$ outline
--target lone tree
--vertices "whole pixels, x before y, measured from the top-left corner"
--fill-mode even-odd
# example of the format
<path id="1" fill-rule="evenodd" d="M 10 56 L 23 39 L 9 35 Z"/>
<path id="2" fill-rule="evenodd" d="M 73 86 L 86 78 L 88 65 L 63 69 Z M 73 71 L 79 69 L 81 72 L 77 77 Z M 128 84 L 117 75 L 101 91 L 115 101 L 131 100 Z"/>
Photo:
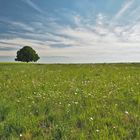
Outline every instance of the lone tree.
<path id="1" fill-rule="evenodd" d="M 40 58 L 34 49 L 33 49 L 29 46 L 24 46 L 23 48 L 18 51 L 17 50 L 17 55 L 15 59 L 15 61 L 20 61 L 29 63 L 27 62 L 33 62 L 31 61 L 35 62 L 39 60 Z"/>

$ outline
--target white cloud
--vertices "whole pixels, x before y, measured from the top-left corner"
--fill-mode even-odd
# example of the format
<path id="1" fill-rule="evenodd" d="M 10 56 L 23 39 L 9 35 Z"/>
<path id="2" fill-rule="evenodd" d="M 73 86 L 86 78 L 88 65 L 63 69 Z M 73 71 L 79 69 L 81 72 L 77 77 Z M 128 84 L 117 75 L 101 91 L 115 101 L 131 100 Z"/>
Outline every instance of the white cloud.
<path id="1" fill-rule="evenodd" d="M 128 10 L 129 10 L 129 9 L 132 5 L 134 1 L 135 0 L 127 0 L 123 6 L 121 8 L 119 12 L 118 10 L 118 12 L 115 16 L 114 18 L 115 20 L 118 19 L 123 16 L 124 13 Z"/>
<path id="2" fill-rule="evenodd" d="M 22 29 L 28 31 L 32 31 L 30 32 L 34 31 L 34 28 L 24 23 L 20 22 L 14 22 L 16 21 L 12 22 L 10 20 L 9 24 L 14 27 Z"/>
<path id="3" fill-rule="evenodd" d="M 81 57 L 85 58 L 90 56 L 95 59 L 95 55 L 97 58 L 101 57 L 103 61 L 105 57 L 111 58 L 116 57 L 123 59 L 123 56 L 128 55 L 132 57 L 137 54 L 140 50 L 140 24 L 137 20 L 127 25 L 121 25 L 113 24 L 110 26 L 111 21 L 107 20 L 107 16 L 101 13 L 97 14 L 95 23 L 89 22 L 88 21 L 89 19 L 81 16 L 77 14 L 71 16 L 74 20 L 75 27 L 68 25 L 62 25 L 54 21 L 46 22 L 44 18 L 37 22 L 33 22 L 29 24 L 18 22 L 11 22 L 11 25 L 16 27 L 16 26 L 27 31 L 27 32 L 17 34 L 24 35 L 24 38 L 18 37 L 11 39 L 1 39 L 0 47 L 5 46 L 12 48 L 16 46 L 17 49 L 25 45 L 29 45 L 33 47 L 38 51 L 41 56 L 62 56 L 77 57 Z M 117 19 L 123 16 L 126 11 L 130 8 L 134 1 L 127 1 L 127 2 L 117 14 L 115 17 Z M 53 46 L 61 45 L 65 47 L 57 48 Z M 11 52 L 11 56 L 12 55 L 17 52 L 12 50 L 8 54 Z M 0 55 L 4 55 L 2 53 L 7 51 L 1 51 Z M 4 44 L 4 42 L 12 45 Z M 86 20 L 87 22 L 83 22 Z"/>
<path id="4" fill-rule="evenodd" d="M 82 19 L 77 22 L 77 27 L 74 28 L 70 26 L 63 26 L 56 23 L 52 24 L 52 33 L 47 32 L 46 28 L 47 28 L 45 24 L 40 24 L 42 28 L 40 28 L 39 32 L 36 30 L 34 26 L 18 23 L 17 22 L 13 23 L 13 25 L 23 27 L 21 28 L 26 28 L 32 31 L 32 32 L 21 33 L 27 38 L 21 38 L 5 39 L 0 40 L 6 43 L 13 44 L 15 44 L 10 46 L 14 48 L 16 43 L 19 48 L 25 45 L 29 45 L 34 47 L 34 48 L 38 50 L 41 55 L 70 56 L 75 56 L 96 54 L 101 55 L 106 54 L 110 55 L 111 53 L 113 54 L 125 52 L 134 51 L 135 51 L 137 47 L 138 51 L 140 49 L 139 44 L 140 46 L 139 36 L 140 38 L 140 27 L 139 23 L 135 24 L 132 28 L 129 29 L 129 26 L 116 26 L 114 25 L 113 29 L 108 24 L 107 26 L 104 22 L 104 16 L 100 16 L 103 14 L 97 15 L 97 17 L 100 17 L 96 19 L 98 23 L 99 19 L 103 22 L 100 24 L 95 24 L 95 26 L 89 25 L 88 26 L 82 22 L 83 18 L 81 17 L 77 17 L 80 19 Z M 64 46 L 68 46 L 70 47 L 66 47 L 58 48 L 52 46 L 56 45 L 55 46 L 60 44 Z M 0 44 L 1 47 L 4 44 Z"/>
<path id="5" fill-rule="evenodd" d="M 97 16 L 96 21 L 97 26 L 98 25 L 102 25 L 105 19 L 105 15 L 104 17 L 102 13 L 99 13 Z"/>
<path id="6" fill-rule="evenodd" d="M 30 7 L 34 9 L 38 12 L 42 14 L 45 13 L 40 9 L 42 8 L 40 8 L 31 0 L 21 0 L 24 2 L 30 6 Z"/>

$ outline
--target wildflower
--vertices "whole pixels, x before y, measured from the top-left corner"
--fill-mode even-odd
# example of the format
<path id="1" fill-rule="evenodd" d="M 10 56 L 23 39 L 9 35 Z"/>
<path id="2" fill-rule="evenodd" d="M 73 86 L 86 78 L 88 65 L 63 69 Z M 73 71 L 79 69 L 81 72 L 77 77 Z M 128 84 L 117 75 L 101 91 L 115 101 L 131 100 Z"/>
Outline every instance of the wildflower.
<path id="1" fill-rule="evenodd" d="M 97 132 L 99 132 L 98 128 L 96 131 Z"/>
<path id="2" fill-rule="evenodd" d="M 90 117 L 90 120 L 93 120 L 93 117 Z"/>
<path id="3" fill-rule="evenodd" d="M 24 135 L 20 134 L 20 138 L 21 137 Z"/>
<path id="4" fill-rule="evenodd" d="M 79 93 L 75 92 L 75 96 L 76 95 Z"/>
<path id="5" fill-rule="evenodd" d="M 20 103 L 20 100 L 17 100 L 18 103 Z"/>
<path id="6" fill-rule="evenodd" d="M 126 112 L 124 113 L 128 115 L 129 114 L 128 111 L 124 111 Z"/>
<path id="7" fill-rule="evenodd" d="M 75 102 L 76 106 L 78 103 L 79 102 Z"/>

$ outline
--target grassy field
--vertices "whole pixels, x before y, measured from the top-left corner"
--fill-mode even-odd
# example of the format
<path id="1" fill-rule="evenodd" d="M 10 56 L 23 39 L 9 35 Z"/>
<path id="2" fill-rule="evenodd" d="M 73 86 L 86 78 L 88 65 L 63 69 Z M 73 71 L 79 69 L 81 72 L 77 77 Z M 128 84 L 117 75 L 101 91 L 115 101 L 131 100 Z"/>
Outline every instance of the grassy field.
<path id="1" fill-rule="evenodd" d="M 116 64 L 78 65 L 50 65 L 28 64 L 19 64 L 1 63 L 0 66 L 0 140 L 31 140 L 29 139 L 38 140 L 114 140 L 140 140 L 140 64 Z"/>

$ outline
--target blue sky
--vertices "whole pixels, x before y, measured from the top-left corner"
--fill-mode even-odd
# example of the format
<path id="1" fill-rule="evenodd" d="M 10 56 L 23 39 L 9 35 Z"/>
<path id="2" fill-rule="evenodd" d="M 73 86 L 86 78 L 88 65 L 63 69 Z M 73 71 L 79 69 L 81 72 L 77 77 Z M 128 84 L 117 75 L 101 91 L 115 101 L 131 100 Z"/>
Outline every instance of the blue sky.
<path id="1" fill-rule="evenodd" d="M 15 56 L 17 50 L 26 45 L 30 45 L 38 52 L 40 56 L 55 56 L 74 57 L 78 60 L 86 60 L 90 62 L 94 62 L 98 57 L 101 62 L 115 61 L 119 62 L 124 61 L 139 61 L 140 59 L 140 0 L 0 0 L 0 56 Z"/>

